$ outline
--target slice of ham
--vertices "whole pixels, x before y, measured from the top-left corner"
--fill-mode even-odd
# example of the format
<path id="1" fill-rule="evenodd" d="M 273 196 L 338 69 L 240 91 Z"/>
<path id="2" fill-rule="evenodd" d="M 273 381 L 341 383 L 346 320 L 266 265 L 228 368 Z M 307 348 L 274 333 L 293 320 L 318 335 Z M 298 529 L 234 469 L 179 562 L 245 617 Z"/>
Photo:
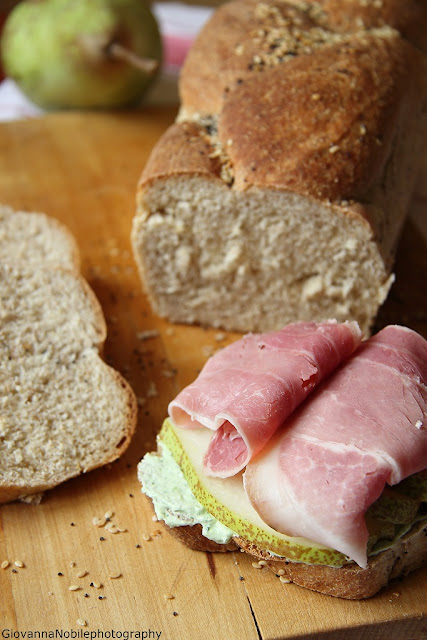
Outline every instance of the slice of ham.
<path id="1" fill-rule="evenodd" d="M 365 511 L 381 494 L 386 483 L 392 485 L 427 467 L 427 342 L 412 330 L 397 326 L 388 326 L 368 341 L 301 406 L 258 456 L 247 466 L 244 476 L 244 486 L 251 503 L 266 523 L 280 532 L 294 536 L 304 536 L 341 552 L 366 568 L 368 532 L 364 518 Z"/>
<path id="2" fill-rule="evenodd" d="M 338 323 L 332 320 L 324 323 L 293 323 L 278 331 L 265 334 L 251 334 L 219 351 L 208 361 L 195 381 L 184 389 L 169 405 L 169 415 L 175 426 L 182 428 L 206 427 L 215 431 L 205 456 L 205 473 L 220 477 L 230 477 L 243 469 L 252 457 L 258 453 L 288 417 L 313 389 L 359 346 L 363 336 L 356 322 Z"/>

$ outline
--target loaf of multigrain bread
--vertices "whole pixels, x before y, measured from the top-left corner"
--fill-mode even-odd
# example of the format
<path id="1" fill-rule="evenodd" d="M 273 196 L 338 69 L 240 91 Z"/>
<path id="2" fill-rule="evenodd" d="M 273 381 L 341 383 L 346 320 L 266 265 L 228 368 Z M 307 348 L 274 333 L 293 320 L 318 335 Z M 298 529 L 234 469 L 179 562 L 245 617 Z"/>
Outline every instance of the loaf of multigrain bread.
<path id="1" fill-rule="evenodd" d="M 128 446 L 136 425 L 136 400 L 133 392 L 124 378 L 100 358 L 106 336 L 106 325 L 101 307 L 91 288 L 78 271 L 79 257 L 74 237 L 55 220 L 38 213 L 16 212 L 7 207 L 0 208 L 0 503 L 29 498 L 66 480 L 119 458 Z"/>
<path id="2" fill-rule="evenodd" d="M 132 236 L 133 248 L 140 275 L 154 310 L 171 321 L 206 325 L 241 331 L 265 331 L 279 328 L 292 321 L 323 320 L 334 316 L 338 321 L 356 319 L 367 334 L 393 282 L 393 260 L 415 182 L 423 142 L 427 79 L 426 62 L 427 3 L 414 0 L 318 0 L 235 0 L 219 8 L 197 38 L 185 62 L 180 79 L 181 107 L 177 118 L 156 145 L 140 178 Z"/>

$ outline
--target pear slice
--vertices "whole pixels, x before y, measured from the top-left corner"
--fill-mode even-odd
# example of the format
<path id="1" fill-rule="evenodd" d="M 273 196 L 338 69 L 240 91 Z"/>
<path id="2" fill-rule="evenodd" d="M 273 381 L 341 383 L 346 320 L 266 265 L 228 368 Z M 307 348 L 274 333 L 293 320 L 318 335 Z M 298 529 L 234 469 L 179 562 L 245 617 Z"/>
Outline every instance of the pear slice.
<path id="1" fill-rule="evenodd" d="M 243 487 L 242 473 L 226 479 L 206 476 L 203 471 L 203 456 L 210 441 L 211 433 L 206 429 L 178 429 L 173 426 L 170 420 L 166 418 L 159 435 L 160 440 L 165 444 L 180 467 L 191 490 L 196 498 L 210 514 L 237 534 L 262 549 L 292 561 L 341 567 L 350 560 L 342 553 L 301 537 L 290 537 L 276 531 L 265 524 L 250 503 Z"/>

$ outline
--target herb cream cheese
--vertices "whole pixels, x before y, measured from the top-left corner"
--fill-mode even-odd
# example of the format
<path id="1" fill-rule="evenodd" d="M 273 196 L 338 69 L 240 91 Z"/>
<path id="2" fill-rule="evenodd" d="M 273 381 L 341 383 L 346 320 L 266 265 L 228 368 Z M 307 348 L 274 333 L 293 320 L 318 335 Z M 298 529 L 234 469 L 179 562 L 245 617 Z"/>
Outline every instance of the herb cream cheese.
<path id="1" fill-rule="evenodd" d="M 204 508 L 197 500 L 191 491 L 185 478 L 179 466 L 168 449 L 161 440 L 158 440 L 159 453 L 147 453 L 138 465 L 138 478 L 142 486 L 142 492 L 149 497 L 152 501 L 157 518 L 164 521 L 169 527 L 201 525 L 203 536 L 219 544 L 227 544 L 236 533 L 221 523 Z"/>

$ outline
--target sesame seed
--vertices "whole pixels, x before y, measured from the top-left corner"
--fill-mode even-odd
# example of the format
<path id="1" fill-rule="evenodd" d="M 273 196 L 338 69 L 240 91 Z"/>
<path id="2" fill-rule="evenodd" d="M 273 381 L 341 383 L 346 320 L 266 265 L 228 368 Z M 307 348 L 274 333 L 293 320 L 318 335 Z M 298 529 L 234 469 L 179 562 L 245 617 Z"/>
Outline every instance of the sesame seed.
<path id="1" fill-rule="evenodd" d="M 117 528 L 118 532 L 127 532 L 127 529 L 126 528 L 118 527 Z"/>
<path id="2" fill-rule="evenodd" d="M 267 564 L 267 561 L 265 560 L 260 560 L 259 563 L 259 565 L 264 566 L 268 565 Z"/>
<path id="3" fill-rule="evenodd" d="M 79 618 L 78 620 L 77 618 L 77 624 L 79 624 L 81 626 L 86 626 L 87 624 L 87 622 L 83 619 Z"/>
<path id="4" fill-rule="evenodd" d="M 24 567 L 24 563 L 20 560 L 15 560 L 14 565 L 15 563 L 15 566 L 19 568 L 23 568 Z"/>
<path id="5" fill-rule="evenodd" d="M 91 519 L 93 524 L 94 525 L 98 527 L 103 527 L 106 521 L 105 518 L 99 519 L 101 518 L 95 517 Z"/>
<path id="6" fill-rule="evenodd" d="M 329 148 L 329 153 L 334 154 L 338 151 L 339 151 L 339 146 L 337 145 L 331 145 Z"/>
<path id="7" fill-rule="evenodd" d="M 144 541 L 149 541 L 151 540 L 151 536 L 148 534 L 143 534 L 142 537 Z"/>
<path id="8" fill-rule="evenodd" d="M 118 572 L 111 573 L 109 576 L 110 579 L 116 579 L 120 577 L 122 575 L 120 571 L 116 571 Z"/>
<path id="9" fill-rule="evenodd" d="M 282 576 L 285 575 L 285 570 L 283 569 L 279 569 L 277 573 L 278 576 Z"/>
<path id="10" fill-rule="evenodd" d="M 259 562 L 252 562 L 252 567 L 253 567 L 257 569 L 261 569 L 262 567 Z"/>
<path id="11" fill-rule="evenodd" d="M 318 93 L 314 93 L 313 95 L 312 93 L 311 99 L 314 101 L 318 101 L 320 98 L 320 94 Z"/>
<path id="12" fill-rule="evenodd" d="M 88 572 L 85 570 L 81 570 L 83 571 L 79 571 L 76 575 L 77 578 L 82 578 L 86 576 Z"/>
<path id="13" fill-rule="evenodd" d="M 115 525 L 113 525 L 107 529 L 108 532 L 112 534 L 116 534 L 120 531 L 119 530 Z"/>
<path id="14" fill-rule="evenodd" d="M 104 514 L 105 519 L 109 519 L 114 515 L 113 511 L 109 510 Z"/>
<path id="15" fill-rule="evenodd" d="M 80 590 L 80 586 L 76 585 L 70 585 L 69 588 L 70 591 L 75 591 Z"/>
<path id="16" fill-rule="evenodd" d="M 93 582 L 92 584 L 91 582 L 91 586 L 92 586 L 97 589 L 101 588 L 102 586 L 102 584 L 97 582 Z"/>
<path id="17" fill-rule="evenodd" d="M 280 576 L 279 579 L 282 583 L 289 584 L 291 581 L 287 578 L 284 576 Z"/>
<path id="18" fill-rule="evenodd" d="M 4 569 L 8 568 L 10 566 L 10 562 L 8 560 L 4 560 L 1 564 L 1 568 Z"/>

